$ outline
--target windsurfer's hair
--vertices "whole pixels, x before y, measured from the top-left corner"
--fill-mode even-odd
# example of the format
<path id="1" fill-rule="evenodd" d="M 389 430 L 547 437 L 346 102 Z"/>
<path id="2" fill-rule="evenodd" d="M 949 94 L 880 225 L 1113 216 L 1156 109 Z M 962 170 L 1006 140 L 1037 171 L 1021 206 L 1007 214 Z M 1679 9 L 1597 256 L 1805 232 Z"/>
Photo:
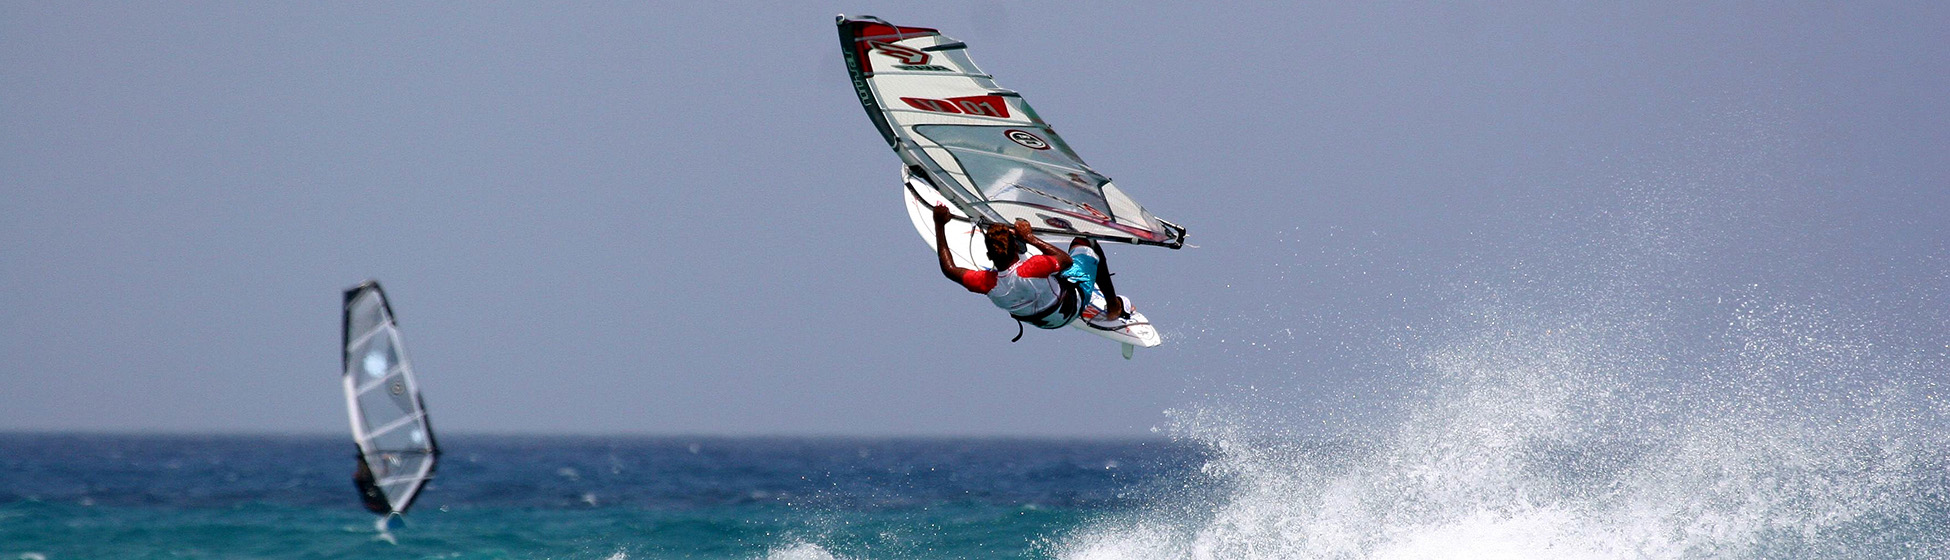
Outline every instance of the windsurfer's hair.
<path id="1" fill-rule="evenodd" d="M 999 262 L 1018 255 L 1026 249 L 1026 244 L 1024 240 L 1020 239 L 1012 228 L 1005 224 L 993 223 L 984 226 L 984 237 L 985 245 L 991 260 Z"/>

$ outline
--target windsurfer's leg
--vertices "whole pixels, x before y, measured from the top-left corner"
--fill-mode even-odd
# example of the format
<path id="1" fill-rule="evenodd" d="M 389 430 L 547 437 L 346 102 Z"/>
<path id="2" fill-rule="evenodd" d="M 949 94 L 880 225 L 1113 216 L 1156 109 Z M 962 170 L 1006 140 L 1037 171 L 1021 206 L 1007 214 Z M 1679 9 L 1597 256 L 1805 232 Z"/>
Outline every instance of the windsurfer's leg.
<path id="1" fill-rule="evenodd" d="M 1123 317 L 1124 313 L 1123 302 L 1116 294 L 1107 263 L 1107 256 L 1101 246 L 1094 240 L 1087 241 L 1097 256 L 1096 284 L 1098 289 L 1104 294 L 1107 303 L 1106 318 L 1111 319 L 1117 319 Z"/>
<path id="2" fill-rule="evenodd" d="M 1110 278 L 1107 267 L 1103 264 L 1101 248 L 1091 239 L 1078 237 L 1071 244 L 1072 268 L 1066 272 L 1066 278 L 1080 286 L 1087 303 L 1093 293 L 1100 293 L 1104 296 L 1106 304 L 1102 314 L 1097 316 L 1103 319 L 1115 319 L 1123 316 L 1123 302 L 1117 298 L 1109 282 Z"/>
<path id="3" fill-rule="evenodd" d="M 1096 293 L 1096 253 L 1085 240 L 1073 241 L 1068 251 L 1072 261 L 1071 266 L 1060 273 L 1063 279 L 1078 288 L 1082 305 L 1091 305 L 1092 296 Z"/>

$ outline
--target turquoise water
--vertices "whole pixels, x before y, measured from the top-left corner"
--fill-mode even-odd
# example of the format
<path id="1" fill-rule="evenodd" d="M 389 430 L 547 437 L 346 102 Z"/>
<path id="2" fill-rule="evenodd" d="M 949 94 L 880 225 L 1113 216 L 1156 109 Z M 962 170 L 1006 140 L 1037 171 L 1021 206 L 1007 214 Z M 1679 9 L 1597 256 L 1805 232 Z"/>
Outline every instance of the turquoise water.
<path id="1" fill-rule="evenodd" d="M 386 535 L 375 530 L 374 517 L 360 509 L 350 480 L 351 445 L 337 437 L 208 437 L 67 435 L 0 435 L 0 558 L 1016 558 L 1049 556 L 1053 539 L 1099 515 L 1131 509 L 1139 489 L 1185 477 L 1202 457 L 1196 447 L 1157 441 L 920 440 L 447 437 L 439 477 L 410 512 L 406 527 Z"/>
<path id="2" fill-rule="evenodd" d="M 1940 436 L 1888 409 L 1864 416 L 1780 415 L 1735 406 L 1720 416 L 1657 420 L 1600 406 L 1585 379 L 1518 368 L 1507 377 L 1462 368 L 1374 439 L 1321 442 L 1235 422 L 1238 409 L 1172 410 L 1174 440 L 1103 441 L 447 437 L 439 476 L 397 531 L 381 534 L 354 495 L 349 444 L 336 437 L 208 437 L 0 434 L 0 559 L 135 558 L 727 558 L 768 560 L 1058 558 L 1069 560 L 1152 559 L 1692 559 L 1945 558 L 1950 549 L 1950 469 Z"/>
<path id="3" fill-rule="evenodd" d="M 1076 525 L 1087 514 L 1074 508 L 1052 509 L 945 503 L 899 512 L 803 512 L 775 506 L 716 507 L 682 512 L 619 507 L 580 509 L 499 508 L 452 508 L 448 511 L 414 512 L 408 526 L 384 538 L 362 511 L 254 503 L 222 508 L 173 508 L 27 503 L 6 506 L 5 557 L 38 554 L 46 558 L 361 558 L 759 558 L 777 555 L 907 558 L 1010 558 L 1039 556 L 1046 537 Z"/>
<path id="4" fill-rule="evenodd" d="M 1733 302 L 1726 325 L 1704 331 L 1646 328 L 1640 315 L 1550 317 L 1484 312 L 1467 318 L 1481 325 L 1409 345 L 1396 383 L 1344 401 L 1297 401 L 1267 390 L 1170 409 L 1161 440 L 446 437 L 442 465 L 403 528 L 383 535 L 358 503 L 351 481 L 353 446 L 343 436 L 229 437 L 0 434 L 0 560 L 91 558 L 520 558 L 829 560 L 1043 558 L 1090 560 L 1950 559 L 1950 403 L 1940 394 L 1949 343 L 1917 344 L 1763 305 Z M 1319 428 L 1277 421 L 1309 406 L 1349 414 Z"/>

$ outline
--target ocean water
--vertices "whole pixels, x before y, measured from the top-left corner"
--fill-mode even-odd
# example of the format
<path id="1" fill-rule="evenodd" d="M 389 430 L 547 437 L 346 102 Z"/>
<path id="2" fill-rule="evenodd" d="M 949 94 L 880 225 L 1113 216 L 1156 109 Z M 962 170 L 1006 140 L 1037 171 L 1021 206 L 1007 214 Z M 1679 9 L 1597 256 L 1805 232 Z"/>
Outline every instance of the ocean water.
<path id="1" fill-rule="evenodd" d="M 0 560 L 91 558 L 524 558 L 813 560 L 1043 558 L 1067 560 L 1638 560 L 1950 559 L 1950 345 L 1935 314 L 1923 322 L 1749 288 L 1716 289 L 1670 298 L 1655 289 L 1578 291 L 1555 286 L 1563 302 L 1517 290 L 1461 300 L 1408 334 L 1375 337 L 1397 360 L 1376 359 L 1390 369 L 1331 398 L 1307 398 L 1283 385 L 1212 394 L 1173 408 L 1155 440 L 522 437 L 445 435 L 443 466 L 402 529 L 383 535 L 359 505 L 350 482 L 353 447 L 343 436 L 272 437 L 0 434 Z M 1216 346 L 1191 331 L 1174 342 L 1193 348 Z"/>
<path id="2" fill-rule="evenodd" d="M 1502 377 L 1465 368 L 1386 434 L 1362 441 L 1291 438 L 1230 422 L 1235 410 L 1176 410 L 1169 440 L 1113 440 L 691 438 L 448 436 L 439 476 L 399 530 L 383 535 L 357 503 L 350 481 L 350 443 L 331 437 L 0 434 L 0 558 L 531 558 L 943 559 L 984 558 L 1143 559 L 1946 558 L 1950 542 L 1950 479 L 1940 438 L 1889 420 L 1759 417 L 1737 413 L 1698 422 L 1625 423 L 1638 427 L 1665 426 L 1637 439 L 1587 437 L 1616 433 L 1581 404 L 1560 375 Z"/>
<path id="3" fill-rule="evenodd" d="M 1404 358 L 1392 372 L 1337 399 L 1298 400 L 1278 388 L 1223 394 L 1172 409 L 1157 438 L 1125 440 L 535 437 L 446 435 L 441 469 L 400 530 L 382 534 L 358 504 L 351 482 L 353 447 L 345 437 L 0 434 L 0 559 L 135 558 L 716 558 L 761 560 L 1050 558 L 1068 560 L 1950 559 L 1950 401 L 1943 396 L 1950 343 L 1814 303 L 1793 305 L 1767 293 L 1735 291 L 1690 315 L 1640 312 L 1633 298 L 1540 309 L 1486 303 L 1387 342 Z M 1329 411 L 1325 421 L 1291 422 L 1300 411 Z"/>
<path id="4" fill-rule="evenodd" d="M 358 503 L 351 482 L 353 448 L 346 437 L 287 437 L 0 434 L 0 559 L 142 558 L 1047 558 L 1064 534 L 1107 512 L 1132 510 L 1147 487 L 1184 479 L 1206 460 L 1199 446 L 1160 440 L 1095 441 L 962 439 L 566 438 L 445 435 L 439 477 L 415 505 L 404 528 L 382 536 Z"/>

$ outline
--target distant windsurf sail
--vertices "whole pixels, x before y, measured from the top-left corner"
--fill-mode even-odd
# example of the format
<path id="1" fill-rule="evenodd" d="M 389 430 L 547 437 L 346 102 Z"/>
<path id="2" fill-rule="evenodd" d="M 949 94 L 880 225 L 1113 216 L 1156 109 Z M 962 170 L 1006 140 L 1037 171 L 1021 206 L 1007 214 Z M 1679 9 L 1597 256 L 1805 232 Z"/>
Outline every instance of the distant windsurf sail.
<path id="1" fill-rule="evenodd" d="M 1021 217 L 1042 235 L 1091 237 L 1104 240 L 1179 248 L 1184 244 L 1185 229 L 1152 215 L 1088 165 L 1034 112 L 1018 93 L 1001 88 L 968 57 L 966 45 L 932 29 L 896 26 L 876 17 L 836 18 L 843 52 L 858 97 L 875 125 L 909 168 L 928 180 L 918 188 L 932 188 L 956 207 L 958 213 L 978 221 L 1010 223 Z"/>
<path id="2" fill-rule="evenodd" d="M 344 292 L 342 376 L 353 436 L 359 452 L 356 479 L 366 508 L 381 515 L 406 512 L 431 477 L 439 452 L 416 381 L 403 349 L 394 316 L 384 293 L 377 282 L 369 280 Z"/>

